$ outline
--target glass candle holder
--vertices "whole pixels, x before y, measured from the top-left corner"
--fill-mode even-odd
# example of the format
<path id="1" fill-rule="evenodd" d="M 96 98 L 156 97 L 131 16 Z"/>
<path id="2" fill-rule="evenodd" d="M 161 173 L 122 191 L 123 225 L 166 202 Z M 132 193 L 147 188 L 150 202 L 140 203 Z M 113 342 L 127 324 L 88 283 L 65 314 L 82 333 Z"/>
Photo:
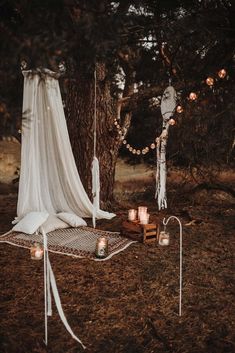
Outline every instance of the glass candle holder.
<path id="1" fill-rule="evenodd" d="M 164 246 L 168 246 L 170 241 L 170 235 L 169 233 L 165 231 L 161 231 L 159 235 L 159 245 Z"/>
<path id="2" fill-rule="evenodd" d="M 43 247 L 38 243 L 34 243 L 32 247 L 31 246 L 30 251 L 31 259 L 34 260 L 41 260 L 43 257 Z"/>
<path id="3" fill-rule="evenodd" d="M 103 258 L 107 257 L 108 253 L 108 241 L 106 237 L 101 237 L 97 239 L 95 252 L 95 256 L 98 258 Z"/>

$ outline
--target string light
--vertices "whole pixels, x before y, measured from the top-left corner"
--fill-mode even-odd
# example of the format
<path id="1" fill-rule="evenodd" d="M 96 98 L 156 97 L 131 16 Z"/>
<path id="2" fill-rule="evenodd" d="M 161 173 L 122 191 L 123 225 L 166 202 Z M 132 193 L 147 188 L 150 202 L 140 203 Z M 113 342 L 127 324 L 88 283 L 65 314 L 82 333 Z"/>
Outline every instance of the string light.
<path id="1" fill-rule="evenodd" d="M 173 126 L 174 124 L 175 126 L 176 122 L 172 117 L 169 121 L 169 124 Z"/>
<path id="2" fill-rule="evenodd" d="M 183 111 L 183 107 L 180 105 L 178 105 L 176 109 L 177 113 L 182 113 Z"/>
<path id="3" fill-rule="evenodd" d="M 122 142 L 122 143 L 126 148 L 130 152 L 135 155 L 135 154 L 139 156 L 140 155 L 142 154 L 143 155 L 147 154 L 152 148 L 153 151 L 156 147 L 156 145 L 153 141 L 149 146 L 143 147 L 145 148 L 139 149 L 135 148 L 129 144 L 125 138 L 125 136 L 127 129 L 125 128 L 122 129 L 119 124 L 117 120 L 115 118 L 114 123 L 115 127 L 116 126 L 119 137 L 119 138 Z M 155 140 L 156 143 L 157 139 L 157 137 Z"/>
<path id="4" fill-rule="evenodd" d="M 197 98 L 197 94 L 195 92 L 191 92 L 189 95 L 189 99 L 192 101 L 195 101 Z"/>
<path id="5" fill-rule="evenodd" d="M 208 77 L 206 80 L 206 84 L 209 86 L 213 86 L 214 83 L 214 79 L 212 77 Z"/>
<path id="6" fill-rule="evenodd" d="M 223 79 L 224 77 L 225 79 L 226 74 L 227 74 L 225 69 L 221 69 L 218 73 L 219 78 Z"/>
<path id="7" fill-rule="evenodd" d="M 119 138 L 122 142 L 122 143 L 128 151 L 135 155 L 144 155 L 148 153 L 152 150 L 159 146 L 159 145 L 161 138 L 166 138 L 167 136 L 167 131 L 163 130 L 161 137 L 156 137 L 154 141 L 150 144 L 144 148 L 140 149 L 135 148 L 129 144 L 125 138 L 125 136 L 127 131 L 126 127 L 122 129 L 117 120 L 117 119 L 114 120 L 114 124 L 116 127 L 118 132 Z M 208 77 L 205 81 L 207 85 L 211 87 L 213 86 L 215 81 L 213 77 Z M 197 93 L 193 92 L 191 92 L 187 98 L 191 101 L 195 101 L 198 97 Z M 224 79 L 227 74 L 226 70 L 222 69 L 217 72 L 219 73 L 218 74 L 219 78 Z M 179 104 L 176 108 L 176 112 L 180 114 L 184 111 L 183 107 Z M 169 121 L 169 125 L 173 126 L 174 125 L 176 124 L 176 120 L 172 117 Z M 160 100 L 158 99 L 162 97 L 156 97 L 159 101 L 157 105 L 159 105 Z"/>

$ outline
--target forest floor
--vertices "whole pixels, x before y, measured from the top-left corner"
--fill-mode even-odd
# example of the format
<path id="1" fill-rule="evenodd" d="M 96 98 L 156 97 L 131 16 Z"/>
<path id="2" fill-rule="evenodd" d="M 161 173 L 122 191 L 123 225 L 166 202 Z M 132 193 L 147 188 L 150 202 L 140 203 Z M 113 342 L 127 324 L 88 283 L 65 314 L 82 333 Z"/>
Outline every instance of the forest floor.
<path id="1" fill-rule="evenodd" d="M 170 246 L 161 247 L 156 243 L 150 244 L 134 243 L 124 251 L 103 262 L 96 262 L 86 259 L 76 259 L 72 257 L 50 253 L 50 257 L 64 311 L 71 328 L 87 347 L 86 352 L 91 353 L 228 353 L 234 352 L 234 290 L 232 265 L 234 238 L 235 203 L 234 198 L 229 192 L 203 189 L 195 192 L 185 183 L 173 178 L 168 181 L 168 209 L 159 213 L 154 196 L 153 181 L 150 173 L 144 177 L 129 181 L 119 175 L 116 191 L 116 202 L 111 209 L 118 215 L 111 221 L 98 221 L 98 228 L 113 231 L 119 231 L 123 220 L 127 218 L 127 210 L 142 205 L 148 206 L 152 221 L 158 220 L 162 221 L 163 217 L 173 215 L 179 217 L 183 225 L 183 280 L 182 317 L 178 316 L 179 294 L 179 224 L 173 220 L 169 225 L 170 237 Z M 44 346 L 44 318 L 43 261 L 31 261 L 28 250 L 0 242 L 0 353 L 75 353 L 83 351 L 77 342 L 73 340 L 62 324 L 55 308 L 48 324 L 48 347 Z M 16 213 L 17 193 L 16 187 L 0 185 L 0 200 L 1 234 L 9 230 Z M 227 175 L 225 186 L 234 187 L 234 181 Z"/>

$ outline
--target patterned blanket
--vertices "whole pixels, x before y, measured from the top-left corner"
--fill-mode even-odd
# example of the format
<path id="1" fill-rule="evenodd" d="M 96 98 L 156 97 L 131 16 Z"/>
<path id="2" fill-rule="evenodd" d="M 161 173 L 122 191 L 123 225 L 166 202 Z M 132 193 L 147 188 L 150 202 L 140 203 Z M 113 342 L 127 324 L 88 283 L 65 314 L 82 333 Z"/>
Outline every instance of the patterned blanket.
<path id="1" fill-rule="evenodd" d="M 83 227 L 60 229 L 56 230 L 47 234 L 48 247 L 48 251 L 80 258 L 88 258 L 97 261 L 102 261 L 110 259 L 114 255 L 124 250 L 131 244 L 135 242 L 122 236 L 117 232 L 104 231 L 88 227 L 82 226 Z M 0 242 L 3 242 L 17 246 L 26 248 L 30 248 L 34 242 L 42 244 L 43 242 L 43 238 L 41 234 L 28 235 L 28 234 L 11 231 L 0 237 Z M 99 259 L 95 257 L 96 240 L 101 236 L 105 236 L 108 240 L 108 246 L 109 252 L 107 257 L 103 259 Z"/>

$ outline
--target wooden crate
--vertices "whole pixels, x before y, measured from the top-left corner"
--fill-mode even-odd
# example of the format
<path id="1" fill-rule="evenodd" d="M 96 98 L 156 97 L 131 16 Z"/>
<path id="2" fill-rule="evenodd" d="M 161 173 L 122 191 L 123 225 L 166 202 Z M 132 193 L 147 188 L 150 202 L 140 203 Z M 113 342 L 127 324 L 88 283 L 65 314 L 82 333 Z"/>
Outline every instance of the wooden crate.
<path id="1" fill-rule="evenodd" d="M 159 224 L 149 224 L 143 225 L 137 222 L 123 221 L 121 230 L 121 234 L 124 236 L 137 241 L 145 243 L 150 243 L 155 241 L 158 239 L 159 229 Z"/>

